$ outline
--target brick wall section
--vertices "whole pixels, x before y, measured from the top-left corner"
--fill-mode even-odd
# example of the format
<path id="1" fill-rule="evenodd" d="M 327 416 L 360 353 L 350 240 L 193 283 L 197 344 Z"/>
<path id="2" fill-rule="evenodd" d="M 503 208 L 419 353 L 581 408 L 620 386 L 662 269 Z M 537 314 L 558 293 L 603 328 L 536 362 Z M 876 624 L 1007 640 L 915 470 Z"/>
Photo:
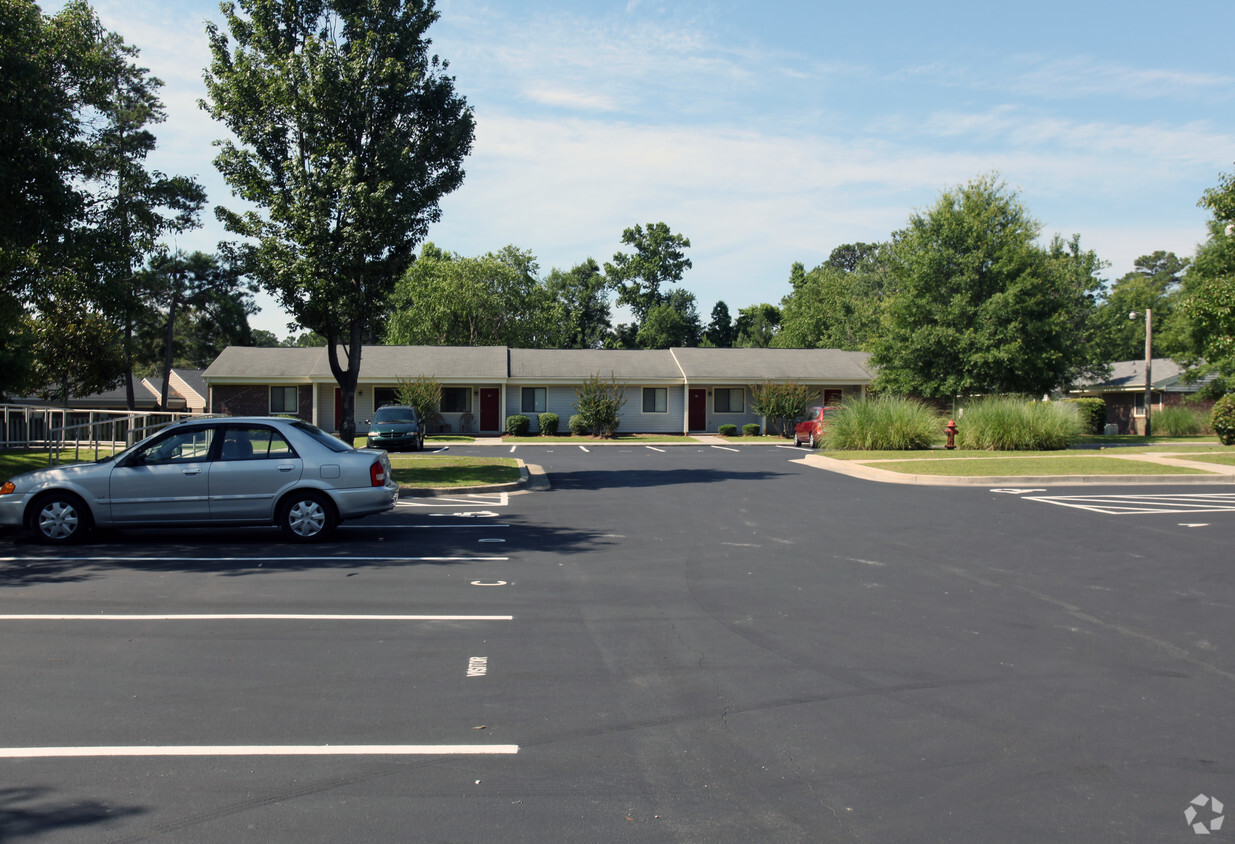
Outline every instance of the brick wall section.
<path id="1" fill-rule="evenodd" d="M 209 412 L 236 416 L 265 416 L 270 415 L 269 385 L 216 385 L 212 391 L 212 405 Z M 298 389 L 298 415 L 302 420 L 311 421 L 312 411 L 312 386 L 302 384 Z"/>

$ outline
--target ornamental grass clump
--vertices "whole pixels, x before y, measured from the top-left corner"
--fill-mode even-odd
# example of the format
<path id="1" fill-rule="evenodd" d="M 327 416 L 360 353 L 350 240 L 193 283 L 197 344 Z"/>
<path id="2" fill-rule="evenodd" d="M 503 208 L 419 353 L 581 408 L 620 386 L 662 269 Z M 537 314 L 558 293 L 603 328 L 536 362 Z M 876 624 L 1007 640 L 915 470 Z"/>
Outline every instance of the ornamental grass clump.
<path id="1" fill-rule="evenodd" d="M 1053 450 L 1065 449 L 1079 438 L 1083 432 L 1083 424 L 1075 406 L 1059 402 L 1037 402 L 1018 397 L 990 397 L 966 406 L 962 416 L 957 420 L 959 429 L 956 440 L 957 448 L 968 449 L 1006 451 Z"/>
<path id="2" fill-rule="evenodd" d="M 1152 414 L 1151 419 L 1151 434 L 1159 436 L 1186 437 L 1209 433 L 1207 414 L 1199 409 L 1175 405 L 1166 407 Z"/>
<path id="3" fill-rule="evenodd" d="M 823 443 L 825 448 L 840 450 L 919 450 L 929 448 L 932 443 L 940 439 L 943 431 L 943 422 L 932 408 L 917 400 L 892 395 L 845 401 L 828 416 Z"/>

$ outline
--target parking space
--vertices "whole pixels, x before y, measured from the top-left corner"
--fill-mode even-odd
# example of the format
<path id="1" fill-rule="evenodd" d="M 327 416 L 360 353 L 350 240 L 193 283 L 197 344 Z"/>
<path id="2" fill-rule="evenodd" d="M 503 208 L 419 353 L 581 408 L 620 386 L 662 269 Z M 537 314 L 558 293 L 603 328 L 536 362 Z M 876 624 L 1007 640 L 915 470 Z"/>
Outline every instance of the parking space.
<path id="1" fill-rule="evenodd" d="M 333 541 L 305 548 L 272 543 L 278 534 L 261 528 L 234 532 L 224 539 L 214 531 L 154 531 L 102 535 L 97 542 L 71 549 L 48 549 L 14 540 L 0 563 L 14 589 L 0 591 L 0 674 L 6 678 L 6 706 L 25 717 L 0 728 L 0 758 L 45 758 L 199 756 L 453 756 L 517 754 L 517 744 L 491 741 L 475 728 L 492 659 L 485 644 L 509 639 L 514 618 L 484 585 L 500 583 L 487 569 L 510 561 L 499 533 L 510 527 L 496 518 L 510 501 L 505 495 L 405 500 L 392 515 L 343 525 Z M 419 581 L 419 595 L 381 584 Z M 419 713 L 414 730 L 405 721 L 409 709 Z M 242 589 L 219 585 L 220 579 L 247 585 Z M 354 588 L 367 579 L 377 588 Z M 151 591 L 151 576 L 164 582 Z M 470 575 L 455 578 L 456 566 Z"/>
<path id="2" fill-rule="evenodd" d="M 1104 494 L 1100 495 L 1026 496 L 1026 500 L 1044 503 L 1109 515 L 1188 514 L 1235 512 L 1235 493 L 1212 492 L 1208 493 L 1160 493 Z"/>

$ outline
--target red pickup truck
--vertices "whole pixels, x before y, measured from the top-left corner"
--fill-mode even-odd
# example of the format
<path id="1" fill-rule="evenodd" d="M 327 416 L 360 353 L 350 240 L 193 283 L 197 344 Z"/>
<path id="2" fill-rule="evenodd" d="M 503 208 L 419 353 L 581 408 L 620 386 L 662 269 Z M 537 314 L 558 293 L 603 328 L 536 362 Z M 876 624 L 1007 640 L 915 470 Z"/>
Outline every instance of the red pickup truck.
<path id="1" fill-rule="evenodd" d="M 807 442 L 810 448 L 814 448 L 822 440 L 828 417 L 834 412 L 835 408 L 830 406 L 818 406 L 809 408 L 806 418 L 795 425 L 794 434 L 794 447 Z"/>

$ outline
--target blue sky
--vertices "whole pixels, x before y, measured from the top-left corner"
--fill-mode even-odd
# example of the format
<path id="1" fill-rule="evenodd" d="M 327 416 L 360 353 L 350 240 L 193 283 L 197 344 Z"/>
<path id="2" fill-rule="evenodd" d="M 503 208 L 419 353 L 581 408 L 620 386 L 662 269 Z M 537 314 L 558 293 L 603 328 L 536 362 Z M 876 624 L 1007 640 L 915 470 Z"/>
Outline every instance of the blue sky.
<path id="1" fill-rule="evenodd" d="M 443 248 L 472 256 L 512 244 L 538 255 L 542 274 L 586 260 L 611 260 L 626 226 L 661 221 L 690 238 L 693 267 L 684 278 L 705 322 L 717 298 L 732 309 L 785 296 L 792 262 L 816 266 L 840 243 L 883 240 L 948 187 L 997 171 L 1043 225 L 1044 236 L 1076 233 L 1109 264 L 1108 279 L 1129 271 L 1136 257 L 1161 248 L 1190 256 L 1205 233 L 1206 215 L 1195 202 L 1223 171 L 1235 169 L 1235 61 L 1230 46 L 1235 7 L 1229 0 L 1195 0 L 1174 4 L 1080 0 L 1026 4 L 885 2 L 734 2 L 727 0 L 596 2 L 439 0 L 441 19 L 429 33 L 477 115 L 477 135 L 464 186 L 445 200 L 430 239 Z M 141 61 L 163 80 L 168 114 L 153 167 L 199 177 L 215 205 L 233 201 L 211 163 L 220 130 L 197 106 L 208 56 L 202 21 L 221 18 L 211 0 L 96 0 L 103 22 L 142 50 Z M 179 238 L 180 248 L 209 250 L 227 236 L 209 214 L 202 229 Z M 285 336 L 287 318 L 267 300 L 254 325 Z"/>

